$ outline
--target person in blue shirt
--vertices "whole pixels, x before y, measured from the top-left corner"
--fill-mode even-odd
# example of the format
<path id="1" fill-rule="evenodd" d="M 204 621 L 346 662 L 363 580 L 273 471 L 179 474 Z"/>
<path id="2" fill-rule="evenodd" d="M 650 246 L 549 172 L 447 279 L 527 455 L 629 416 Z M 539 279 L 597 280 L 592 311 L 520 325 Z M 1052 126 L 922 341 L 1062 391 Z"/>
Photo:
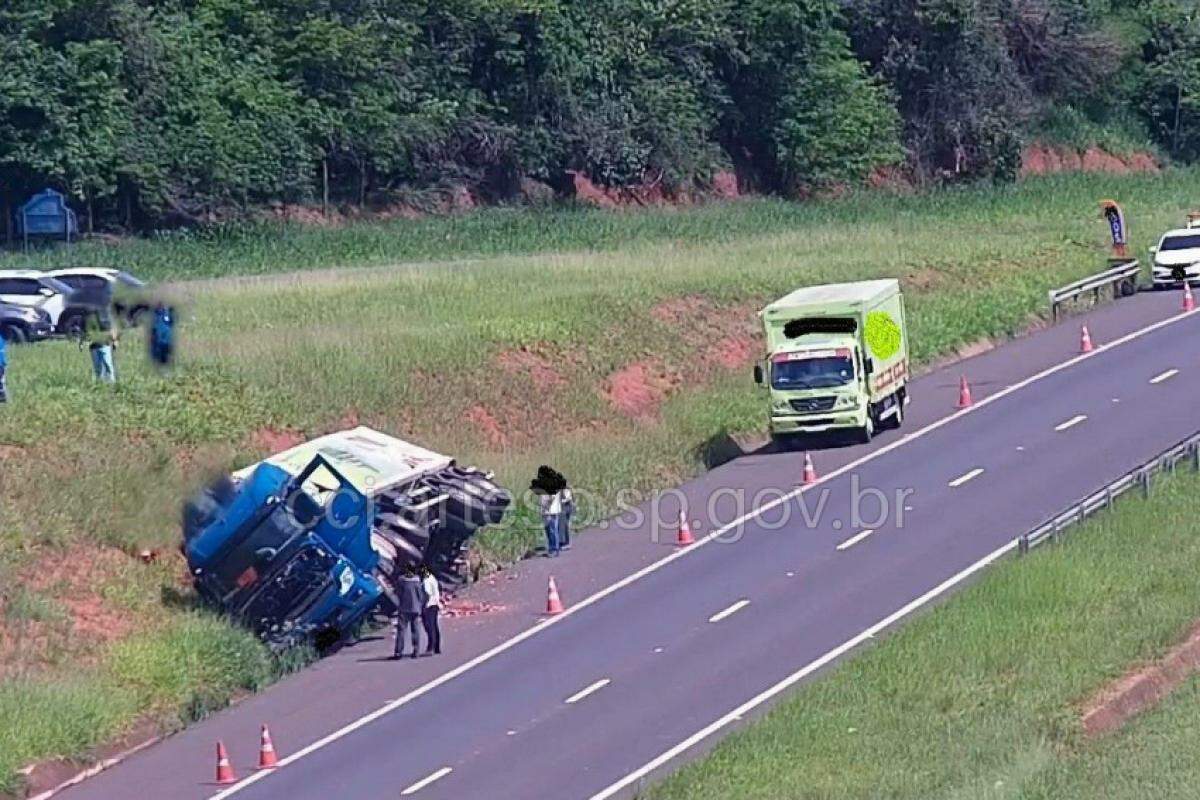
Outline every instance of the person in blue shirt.
<path id="1" fill-rule="evenodd" d="M 4 336 L 0 335 L 0 403 L 7 403 L 7 387 L 6 382 L 7 362 L 7 343 Z"/>
<path id="2" fill-rule="evenodd" d="M 154 312 L 154 318 L 150 331 L 150 355 L 152 362 L 164 368 L 170 366 L 173 359 L 175 336 L 174 332 L 175 324 L 175 312 L 173 308 L 167 306 L 160 302 L 156 306 Z"/>

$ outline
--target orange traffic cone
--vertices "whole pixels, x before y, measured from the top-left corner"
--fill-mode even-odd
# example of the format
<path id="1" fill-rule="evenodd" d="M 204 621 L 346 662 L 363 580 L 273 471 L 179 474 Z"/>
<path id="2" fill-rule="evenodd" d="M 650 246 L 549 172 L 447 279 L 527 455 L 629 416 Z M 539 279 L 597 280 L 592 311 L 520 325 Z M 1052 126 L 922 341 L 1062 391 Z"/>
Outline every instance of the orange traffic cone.
<path id="1" fill-rule="evenodd" d="M 1088 353 L 1093 352 L 1094 348 L 1090 333 L 1086 325 L 1081 327 L 1081 334 L 1080 353 Z"/>
<path id="2" fill-rule="evenodd" d="M 818 479 L 810 454 L 805 453 L 805 457 L 804 464 L 802 481 L 803 485 L 808 485 L 815 484 Z"/>
<path id="3" fill-rule="evenodd" d="M 564 610 L 564 607 L 559 595 L 554 578 L 550 576 L 548 586 L 548 594 L 546 614 L 551 615 L 561 614 Z"/>
<path id="4" fill-rule="evenodd" d="M 965 374 L 960 377 L 959 398 L 956 406 L 960 409 L 970 407 L 973 403 L 970 387 L 969 387 Z"/>
<path id="5" fill-rule="evenodd" d="M 217 741 L 217 748 L 216 783 L 221 785 L 236 783 L 237 779 L 230 763 L 226 749 L 222 741 Z"/>
<path id="6" fill-rule="evenodd" d="M 267 724 L 261 725 L 260 747 L 258 769 L 262 770 L 274 768 L 278 766 L 278 761 Z"/>
<path id="7" fill-rule="evenodd" d="M 1193 294 L 1189 283 L 1185 279 L 1184 284 L 1184 290 L 1182 310 L 1186 313 L 1194 310 L 1196 306 Z"/>
<path id="8" fill-rule="evenodd" d="M 681 510 L 679 516 L 679 525 L 677 537 L 677 546 L 687 546 L 695 543 L 695 540 L 684 512 Z"/>

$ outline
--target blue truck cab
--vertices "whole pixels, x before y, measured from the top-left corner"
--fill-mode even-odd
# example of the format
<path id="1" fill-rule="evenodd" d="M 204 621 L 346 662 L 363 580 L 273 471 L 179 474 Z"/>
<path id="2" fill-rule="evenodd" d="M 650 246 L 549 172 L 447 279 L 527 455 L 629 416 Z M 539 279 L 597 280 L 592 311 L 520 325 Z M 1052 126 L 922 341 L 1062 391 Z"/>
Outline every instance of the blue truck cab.
<path id="1" fill-rule="evenodd" d="M 374 575 L 380 558 L 371 545 L 373 504 L 325 458 L 318 455 L 296 475 L 264 461 L 237 484 L 227 477 L 201 492 L 184 507 L 184 553 L 198 592 L 273 646 L 285 647 L 307 641 L 326 643 L 340 639 L 368 614 L 379 599 L 383 589 Z"/>

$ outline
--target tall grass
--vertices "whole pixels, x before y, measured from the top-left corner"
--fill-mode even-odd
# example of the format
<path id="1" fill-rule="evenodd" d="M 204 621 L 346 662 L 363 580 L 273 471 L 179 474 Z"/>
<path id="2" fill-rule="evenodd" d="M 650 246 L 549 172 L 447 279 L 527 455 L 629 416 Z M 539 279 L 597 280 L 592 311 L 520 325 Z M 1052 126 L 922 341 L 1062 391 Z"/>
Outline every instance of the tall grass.
<path id="1" fill-rule="evenodd" d="M 154 278 L 253 275 L 182 284 L 181 364 L 165 377 L 148 367 L 137 334 L 127 334 L 117 355 L 119 386 L 93 385 L 86 353 L 63 341 L 12 349 L 9 375 L 10 402 L 0 416 L 0 590 L 21 584 L 31 561 L 78 547 L 158 548 L 168 560 L 176 548 L 178 503 L 203 477 L 265 454 L 255 435 L 268 427 L 313 435 L 361 421 L 497 471 L 503 482 L 520 489 L 540 463 L 553 463 L 606 509 L 622 489 L 644 494 L 698 473 L 706 441 L 764 426 L 762 400 L 743 369 L 718 366 L 705 354 L 717 338 L 751 338 L 759 305 L 799 285 L 897 275 L 905 285 L 916 358 L 926 360 L 971 340 L 1019 331 L 1043 308 L 1045 289 L 1102 268 L 1106 230 L 1095 201 L 1115 194 L 1126 206 L 1138 249 L 1192 206 L 1197 171 L 1150 177 L 1066 176 L 997 189 L 976 188 L 918 197 L 860 196 L 802 206 L 769 201 L 639 213 L 488 211 L 456 218 L 356 225 L 338 230 L 257 231 L 197 241 L 181 237 L 116 246 L 89 244 L 35 257 L 35 263 L 119 263 Z M 105 691 L 112 675 L 127 667 L 139 675 L 100 728 L 118 728 L 134 709 L 211 705 L 186 675 L 177 685 L 164 654 L 180 645 L 171 624 L 180 619 L 197 643 L 225 648 L 223 623 L 195 627 L 169 562 L 161 568 L 135 571 L 105 596 L 145 627 L 133 644 L 117 645 L 97 670 L 51 669 L 37 680 L 3 685 L 9 704 L 35 703 L 39 692 Z M 656 363 L 678 379 L 674 392 L 646 419 L 626 418 L 601 393 L 612 373 L 633 362 Z M 487 559 L 503 562 L 522 556 L 537 536 L 530 516 L 520 525 L 479 537 Z M 231 647 L 213 685 L 256 685 L 262 673 L 258 649 Z M 0 767 L 1 778 L 22 760 L 85 748 L 86 740 L 38 735 Z M 506 369 L 501 355 L 524 347 L 551 363 L 561 382 L 540 388 L 526 371 Z M 22 596 L 14 614 L 53 617 L 53 606 Z M 688 297 L 682 321 L 664 319 L 655 306 Z M 504 439 L 490 439 L 478 422 L 480 408 L 498 420 Z M 24 718 L 0 713 L 0 738 L 19 735 L 5 721 Z M 342 266 L 383 266 L 347 272 Z M 398 264 L 413 259 L 444 264 Z"/>
<path id="2" fill-rule="evenodd" d="M 1130 499 L 1109 513 L 1072 531 L 1066 542 L 999 566 L 951 602 L 914 621 L 819 682 L 804 687 L 757 724 L 728 738 L 709 757 L 686 768 L 647 795 L 650 800 L 725 798 L 954 798 L 1194 798 L 1199 685 L 1193 680 L 1163 709 L 1151 712 L 1121 732 L 1096 741 L 1084 737 L 1079 719 L 1084 701 L 1129 668 L 1156 657 L 1176 641 L 1200 615 L 1194 577 L 1200 569 L 1200 531 L 1193 514 L 1200 477 L 1188 470 L 1163 481 L 1149 500 Z"/>

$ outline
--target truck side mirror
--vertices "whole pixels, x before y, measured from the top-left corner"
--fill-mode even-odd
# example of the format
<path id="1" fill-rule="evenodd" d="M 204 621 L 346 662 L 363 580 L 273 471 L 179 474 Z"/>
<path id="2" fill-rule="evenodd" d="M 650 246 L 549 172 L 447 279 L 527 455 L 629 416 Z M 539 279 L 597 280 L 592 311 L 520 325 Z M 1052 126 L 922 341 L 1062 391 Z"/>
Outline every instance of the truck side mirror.
<path id="1" fill-rule="evenodd" d="M 873 360 L 869 357 L 864 360 L 864 373 L 867 375 L 871 375 L 874 371 L 874 367 Z"/>
<path id="2" fill-rule="evenodd" d="M 762 366 L 756 364 L 753 368 L 753 374 L 754 380 L 756 384 L 762 384 L 764 379 L 764 375 Z"/>

